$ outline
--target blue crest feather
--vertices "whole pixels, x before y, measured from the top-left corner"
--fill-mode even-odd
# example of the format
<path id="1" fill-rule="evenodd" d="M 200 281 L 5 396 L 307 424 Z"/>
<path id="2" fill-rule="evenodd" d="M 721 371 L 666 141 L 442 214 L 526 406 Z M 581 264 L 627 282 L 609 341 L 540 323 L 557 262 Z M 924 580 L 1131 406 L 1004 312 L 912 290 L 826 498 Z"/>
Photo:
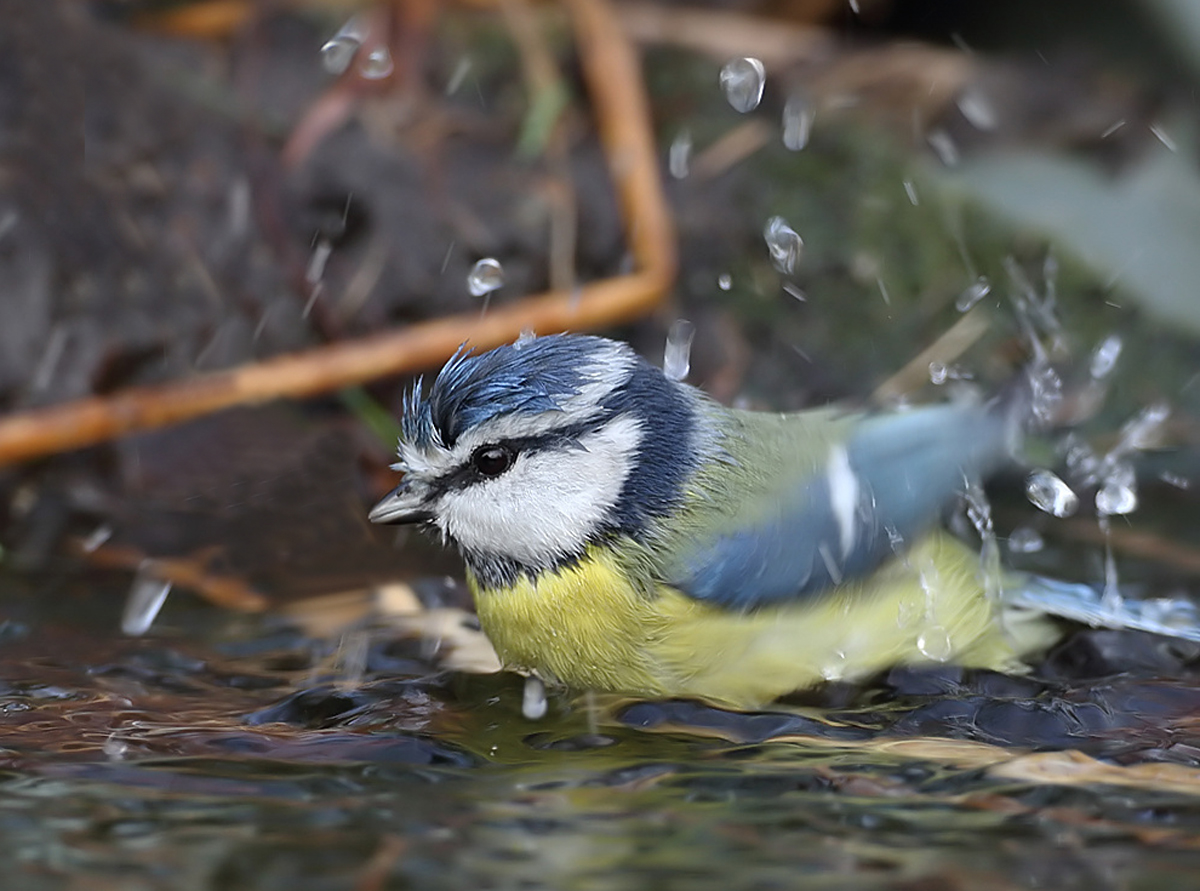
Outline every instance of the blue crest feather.
<path id="1" fill-rule="evenodd" d="M 405 396 L 401 426 L 404 439 L 421 447 L 434 443 L 450 449 L 464 432 L 497 416 L 517 413 L 536 414 L 560 410 L 560 401 L 578 394 L 586 380 L 581 370 L 602 339 L 584 336 L 552 335 L 503 346 L 479 355 L 462 346 L 439 372 L 427 396 L 421 397 L 421 381 Z"/>

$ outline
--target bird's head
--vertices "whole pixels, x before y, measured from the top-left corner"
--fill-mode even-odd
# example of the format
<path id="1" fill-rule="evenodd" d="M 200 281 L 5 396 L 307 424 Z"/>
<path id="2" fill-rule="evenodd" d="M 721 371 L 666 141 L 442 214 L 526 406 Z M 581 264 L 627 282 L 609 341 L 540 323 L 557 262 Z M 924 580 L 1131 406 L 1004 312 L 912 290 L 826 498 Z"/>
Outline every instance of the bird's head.
<path id="1" fill-rule="evenodd" d="M 508 585 L 521 573 L 532 575 L 572 563 L 592 544 L 622 533 L 635 538 L 678 503 L 684 481 L 695 465 L 696 391 L 670 380 L 622 343 L 592 336 L 558 335 L 523 340 L 476 356 L 461 350 L 440 372 L 426 395 L 419 384 L 405 397 L 397 469 L 405 473 L 401 484 L 369 513 L 376 523 L 428 522 L 458 546 L 484 588 Z"/>

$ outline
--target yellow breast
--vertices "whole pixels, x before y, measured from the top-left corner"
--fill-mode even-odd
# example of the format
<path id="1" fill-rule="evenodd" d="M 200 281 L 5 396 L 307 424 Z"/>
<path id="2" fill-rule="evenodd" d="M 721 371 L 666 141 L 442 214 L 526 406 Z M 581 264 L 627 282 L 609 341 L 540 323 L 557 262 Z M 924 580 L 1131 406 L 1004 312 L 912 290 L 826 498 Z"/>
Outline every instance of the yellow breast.
<path id="1" fill-rule="evenodd" d="M 1010 671 L 1019 666 L 1018 654 L 1047 643 L 1048 628 L 1026 627 L 1019 642 L 1006 632 L 978 579 L 979 557 L 948 536 L 938 532 L 863 582 L 824 597 L 746 613 L 700 603 L 664 585 L 646 593 L 632 585 L 610 552 L 593 548 L 579 564 L 532 580 L 523 578 L 507 590 L 480 590 L 472 579 L 481 623 L 505 665 L 577 688 L 629 693 L 646 697 L 687 696 L 739 707 L 753 707 L 827 679 L 862 677 L 896 664 L 944 661 Z"/>

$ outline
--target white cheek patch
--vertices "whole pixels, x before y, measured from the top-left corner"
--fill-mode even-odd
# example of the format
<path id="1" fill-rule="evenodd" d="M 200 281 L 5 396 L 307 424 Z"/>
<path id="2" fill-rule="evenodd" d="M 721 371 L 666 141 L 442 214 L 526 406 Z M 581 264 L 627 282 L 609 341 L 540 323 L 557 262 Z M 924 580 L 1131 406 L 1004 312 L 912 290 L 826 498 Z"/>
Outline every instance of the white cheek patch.
<path id="1" fill-rule="evenodd" d="M 642 436 L 641 424 L 635 417 L 623 416 L 580 438 L 579 446 L 519 455 L 513 466 L 502 475 L 447 494 L 440 500 L 437 524 L 465 549 L 500 555 L 530 566 L 543 566 L 580 551 L 590 536 L 601 526 L 614 507 L 630 471 Z"/>
<path id="2" fill-rule="evenodd" d="M 851 552 L 857 536 L 857 525 L 856 514 L 861 494 L 861 487 L 859 479 L 851 467 L 846 449 L 841 446 L 833 446 L 830 451 L 827 467 L 827 477 L 831 507 L 838 529 L 841 555 L 844 560 Z"/>

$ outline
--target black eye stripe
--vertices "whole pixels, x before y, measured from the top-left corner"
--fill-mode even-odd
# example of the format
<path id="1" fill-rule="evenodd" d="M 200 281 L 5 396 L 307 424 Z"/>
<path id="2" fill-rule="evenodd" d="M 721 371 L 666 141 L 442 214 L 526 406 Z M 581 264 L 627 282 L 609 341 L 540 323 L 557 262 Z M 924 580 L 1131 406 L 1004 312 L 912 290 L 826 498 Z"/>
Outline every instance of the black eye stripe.
<path id="1" fill-rule="evenodd" d="M 580 437 L 604 425 L 614 413 L 606 413 L 588 421 L 562 427 L 540 434 L 524 437 L 512 437 L 478 446 L 465 461 L 430 483 L 431 497 L 436 497 L 448 491 L 460 490 L 495 477 L 480 474 L 472 458 L 482 450 L 490 447 L 507 449 L 512 455 L 514 465 L 522 455 L 529 456 L 545 451 L 578 448 Z"/>

